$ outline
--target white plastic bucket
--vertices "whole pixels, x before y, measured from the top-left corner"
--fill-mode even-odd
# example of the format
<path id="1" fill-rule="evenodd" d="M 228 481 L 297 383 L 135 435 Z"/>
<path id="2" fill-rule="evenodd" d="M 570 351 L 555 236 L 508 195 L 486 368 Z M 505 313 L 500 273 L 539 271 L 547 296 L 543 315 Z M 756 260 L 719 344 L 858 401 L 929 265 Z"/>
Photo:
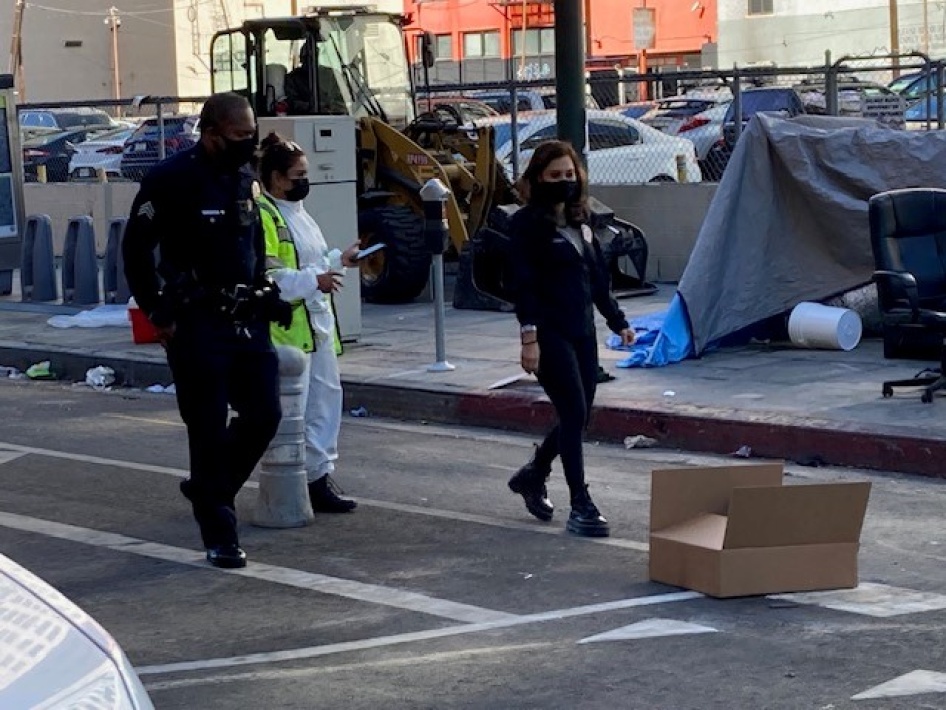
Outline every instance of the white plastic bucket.
<path id="1" fill-rule="evenodd" d="M 854 310 L 826 306 L 811 302 L 801 302 L 793 309 L 788 322 L 789 337 L 794 344 L 809 348 L 851 350 L 857 346 L 862 336 L 862 324 L 860 316 Z"/>

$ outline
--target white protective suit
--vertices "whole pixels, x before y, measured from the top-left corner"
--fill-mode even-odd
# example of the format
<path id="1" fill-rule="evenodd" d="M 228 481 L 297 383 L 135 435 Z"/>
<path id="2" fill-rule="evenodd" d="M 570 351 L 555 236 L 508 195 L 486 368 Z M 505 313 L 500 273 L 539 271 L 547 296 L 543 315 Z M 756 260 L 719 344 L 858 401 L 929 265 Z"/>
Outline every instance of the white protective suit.
<path id="1" fill-rule="evenodd" d="M 279 269 L 271 273 L 279 287 L 285 300 L 294 301 L 303 298 L 310 314 L 310 321 L 316 337 L 316 350 L 308 356 L 306 387 L 304 394 L 305 406 L 306 473 L 308 482 L 313 482 L 334 471 L 334 462 L 338 459 L 337 446 L 343 403 L 343 396 L 333 340 L 335 325 L 328 295 L 319 290 L 316 276 L 331 271 L 346 272 L 340 261 L 341 255 L 337 248 L 330 251 L 319 226 L 305 210 L 302 202 L 291 202 L 274 198 L 268 195 L 285 220 L 297 251 L 299 269 Z"/>

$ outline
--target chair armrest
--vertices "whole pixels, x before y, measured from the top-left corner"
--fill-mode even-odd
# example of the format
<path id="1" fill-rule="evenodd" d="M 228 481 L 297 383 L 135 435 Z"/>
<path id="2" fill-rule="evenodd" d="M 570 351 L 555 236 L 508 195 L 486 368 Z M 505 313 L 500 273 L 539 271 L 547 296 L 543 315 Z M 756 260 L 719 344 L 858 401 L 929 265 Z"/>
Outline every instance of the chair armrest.
<path id="1" fill-rule="evenodd" d="M 895 286 L 901 288 L 906 295 L 914 318 L 918 317 L 920 308 L 917 282 L 915 276 L 908 272 L 901 272 L 885 270 L 878 270 L 873 273 L 873 280 L 879 284 L 884 284 L 893 290 Z"/>

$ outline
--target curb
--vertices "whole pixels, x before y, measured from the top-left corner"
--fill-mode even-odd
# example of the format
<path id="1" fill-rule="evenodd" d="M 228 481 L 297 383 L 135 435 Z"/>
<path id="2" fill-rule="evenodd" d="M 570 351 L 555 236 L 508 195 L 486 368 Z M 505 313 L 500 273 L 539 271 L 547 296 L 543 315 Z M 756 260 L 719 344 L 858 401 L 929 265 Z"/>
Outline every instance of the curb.
<path id="1" fill-rule="evenodd" d="M 748 413 L 744 411 L 678 405 L 672 408 L 656 402 L 647 407 L 621 408 L 606 404 L 595 405 L 587 433 L 588 439 L 620 444 L 626 436 L 641 434 L 656 439 L 661 447 L 726 455 L 748 445 L 753 457 L 781 459 L 803 465 L 829 465 L 946 478 L 946 440 L 915 436 L 910 429 L 876 428 L 768 412 Z M 503 429 L 540 436 L 552 426 L 556 415 L 548 400 L 539 395 L 505 391 L 472 392 L 446 387 L 438 389 L 347 380 L 343 379 L 346 411 L 362 406 L 372 415 L 412 421 Z M 103 352 L 78 352 L 51 346 L 40 346 L 0 341 L 0 363 L 25 371 L 30 365 L 47 359 L 59 380 L 83 382 L 87 370 L 100 364 L 113 368 L 118 385 L 144 388 L 156 383 L 168 384 L 173 380 L 163 355 L 144 359 Z"/>
<path id="2" fill-rule="evenodd" d="M 753 457 L 785 460 L 808 466 L 830 465 L 946 478 L 946 441 L 915 436 L 906 431 L 881 431 L 834 421 L 794 417 L 770 413 L 747 414 L 743 412 L 694 407 L 670 409 L 620 408 L 604 404 L 594 406 L 588 430 L 588 439 L 621 444 L 626 436 L 640 434 L 656 439 L 661 447 L 715 454 L 731 454 L 743 446 L 750 446 Z M 441 423 L 506 429 L 529 434 L 544 434 L 554 421 L 554 410 L 544 397 L 507 392 L 468 393 L 352 382 L 345 385 L 346 408 L 364 406 L 369 412 L 380 416 Z"/>

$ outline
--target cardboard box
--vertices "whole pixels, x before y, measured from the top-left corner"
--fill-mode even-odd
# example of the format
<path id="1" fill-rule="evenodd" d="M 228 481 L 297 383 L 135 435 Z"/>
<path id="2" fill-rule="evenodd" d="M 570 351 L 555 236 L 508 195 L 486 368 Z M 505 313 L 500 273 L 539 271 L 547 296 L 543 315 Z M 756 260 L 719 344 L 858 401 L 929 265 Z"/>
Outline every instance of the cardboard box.
<path id="1" fill-rule="evenodd" d="M 649 571 L 652 580 L 698 591 L 717 598 L 856 587 L 858 583 L 857 558 L 861 530 L 870 491 L 870 483 L 838 483 L 783 486 L 783 464 L 752 465 L 655 470 L 652 475 Z"/>

